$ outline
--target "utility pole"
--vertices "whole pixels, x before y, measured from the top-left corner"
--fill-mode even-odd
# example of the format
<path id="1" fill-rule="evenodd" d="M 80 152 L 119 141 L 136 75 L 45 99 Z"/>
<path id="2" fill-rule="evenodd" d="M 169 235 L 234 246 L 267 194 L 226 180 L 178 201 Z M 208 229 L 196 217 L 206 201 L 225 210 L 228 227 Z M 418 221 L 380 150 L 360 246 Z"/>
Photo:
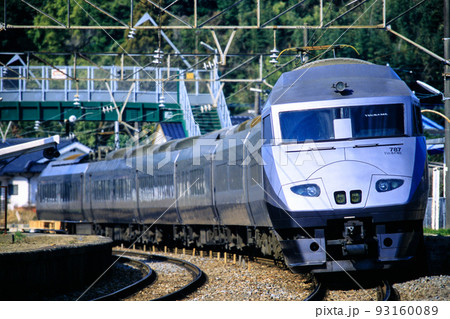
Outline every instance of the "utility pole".
<path id="1" fill-rule="evenodd" d="M 449 168 L 450 160 L 450 125 L 446 120 L 445 127 L 445 153 L 444 151 L 445 159 L 445 193 L 446 203 L 445 207 L 446 225 L 443 226 L 446 228 L 450 228 L 450 172 Z M 450 0 L 444 0 L 444 58 L 448 61 L 450 58 Z M 444 96 L 445 114 L 448 118 L 450 115 L 450 67 L 447 62 L 444 66 Z"/>
<path id="2" fill-rule="evenodd" d="M 120 148 L 119 135 L 120 132 L 119 127 L 119 121 L 115 121 L 114 124 L 114 136 L 115 136 L 114 140 L 115 150 L 118 150 Z"/>
<path id="3" fill-rule="evenodd" d="M 260 103 L 261 97 L 260 99 L 261 91 L 261 86 L 258 82 L 258 84 L 256 84 L 255 94 L 254 103 L 254 108 L 255 116 L 257 116 L 261 114 Z"/>

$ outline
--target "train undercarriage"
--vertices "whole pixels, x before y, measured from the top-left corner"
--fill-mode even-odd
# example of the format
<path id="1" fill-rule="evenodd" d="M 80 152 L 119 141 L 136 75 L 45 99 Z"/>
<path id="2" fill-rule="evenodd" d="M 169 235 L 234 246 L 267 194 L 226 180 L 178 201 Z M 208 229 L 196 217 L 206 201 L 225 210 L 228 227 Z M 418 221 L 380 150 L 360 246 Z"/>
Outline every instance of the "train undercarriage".
<path id="1" fill-rule="evenodd" d="M 133 244 L 150 246 L 176 248 L 195 248 L 199 250 L 206 250 L 223 251 L 255 257 L 264 257 L 283 262 L 295 272 L 302 273 L 311 271 L 317 273 L 326 272 L 361 271 L 373 269 L 384 270 L 394 268 L 398 265 L 407 263 L 420 251 L 420 247 L 423 242 L 421 225 L 417 222 L 401 223 L 389 223 L 385 225 L 375 225 L 366 220 L 349 222 L 339 221 L 330 221 L 330 227 L 323 229 L 288 229 L 276 231 L 272 228 L 262 227 L 190 225 L 181 225 L 105 224 L 79 223 L 66 223 L 65 227 L 68 233 L 88 235 L 92 234 L 110 237 L 117 243 Z M 290 256 L 286 261 L 285 255 Z"/>
<path id="2" fill-rule="evenodd" d="M 197 225 L 193 226 L 177 225 L 165 225 L 161 224 L 155 225 L 129 224 L 103 224 L 81 223 L 66 223 L 65 227 L 68 233 L 88 235 L 92 234 L 110 237 L 116 242 L 157 246 L 178 247 L 220 250 L 253 256 L 269 257 L 281 262 L 284 259 L 276 232 L 272 229 L 268 228 L 261 228 L 238 226 L 215 226 Z"/>
<path id="3" fill-rule="evenodd" d="M 288 256 L 284 263 L 295 272 L 301 273 L 310 270 L 315 273 L 328 272 L 378 270 L 394 269 L 416 263 L 420 259 L 423 248 L 423 234 L 422 221 L 418 220 L 398 222 L 390 222 L 378 224 L 373 224 L 370 217 L 350 220 L 341 219 L 329 220 L 326 227 L 318 228 L 287 229 L 279 230 L 278 234 L 282 239 L 280 243 L 285 256 Z"/>

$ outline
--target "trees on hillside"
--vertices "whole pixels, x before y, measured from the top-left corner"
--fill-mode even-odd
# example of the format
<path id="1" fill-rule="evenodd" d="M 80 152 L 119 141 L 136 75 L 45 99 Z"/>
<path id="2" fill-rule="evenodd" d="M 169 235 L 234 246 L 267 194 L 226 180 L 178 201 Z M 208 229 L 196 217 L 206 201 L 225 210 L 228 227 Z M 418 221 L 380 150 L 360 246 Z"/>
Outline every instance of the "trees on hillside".
<path id="1" fill-rule="evenodd" d="M 441 63 L 387 31 L 380 29 L 369 30 L 365 29 L 332 29 L 325 27 L 320 29 L 304 31 L 300 29 L 276 30 L 276 45 L 278 50 L 315 45 L 344 44 L 352 45 L 359 53 L 350 48 L 339 50 L 336 55 L 363 59 L 379 64 L 389 64 L 414 89 L 417 78 L 443 91 L 442 71 L 443 67 Z M 134 39 L 127 38 L 128 30 L 63 30 L 38 29 L 32 30 L 9 29 L 0 32 L 0 43 L 2 51 L 79 52 L 152 53 L 159 47 L 167 54 L 174 51 L 160 36 L 157 30 L 139 30 Z M 443 19 L 442 0 L 429 0 L 391 23 L 391 28 L 443 57 Z M 197 0 L 199 24 L 217 15 L 207 25 L 257 25 L 256 0 L 223 0 L 219 1 Z M 67 0 L 42 1 L 28 0 L 28 2 L 65 24 L 94 26 L 103 25 L 122 25 L 117 21 L 95 9 L 83 1 L 70 0 L 71 14 L 67 17 Z M 274 44 L 274 30 L 254 30 L 238 30 L 228 53 L 266 54 L 264 62 L 264 75 L 274 72 L 267 80 L 273 84 L 281 73 L 299 65 L 300 59 L 280 70 L 270 63 L 268 55 Z M 382 1 L 369 0 L 346 15 L 339 17 L 359 1 L 348 7 L 349 1 L 337 0 L 323 0 L 325 26 L 330 22 L 334 25 L 355 25 L 382 24 Z M 198 44 L 203 41 L 215 46 L 210 31 L 204 29 L 165 31 L 182 53 L 209 53 Z M 303 4 L 272 21 L 267 25 L 320 25 L 319 1 L 305 1 Z M 14 24 L 55 25 L 56 23 L 20 1 L 7 1 L 8 11 L 7 23 Z M 159 23 L 166 25 L 180 25 L 181 23 L 148 2 L 134 0 L 133 25 L 147 12 Z M 91 1 L 126 24 L 130 24 L 129 0 L 116 0 L 104 1 Z M 298 3 L 297 0 L 269 0 L 260 2 L 262 24 Z M 229 103 L 253 103 L 253 95 L 243 89 L 247 84 L 228 84 L 224 88 Z M 419 0 L 388 0 L 386 21 L 390 21 L 421 1 Z M 192 0 L 178 0 L 168 10 L 193 25 L 194 8 Z M 257 78 L 260 72 L 255 65 L 250 64 L 233 72 L 232 76 L 236 78 Z M 73 64 L 72 56 L 48 56 L 52 64 Z M 246 58 L 227 59 L 227 67 L 219 67 L 222 74 L 246 59 Z M 219 40 L 224 47 L 231 34 L 231 30 L 216 30 Z M 134 63 L 145 65 L 151 62 L 151 57 L 139 60 L 128 58 L 125 64 Z M 109 57 L 101 57 L 94 61 L 99 64 L 121 63 Z M 333 52 L 313 51 L 309 57 L 331 57 Z M 287 54 L 279 58 L 281 64 L 294 57 Z M 164 7 L 174 1 L 152 1 Z M 216 14 L 237 3 L 232 9 L 220 15 Z M 172 67 L 178 62 L 173 58 Z M 5 3 L 0 3 L 1 12 Z M 88 63 L 79 59 L 78 63 Z M 32 59 L 31 64 L 39 61 Z"/>

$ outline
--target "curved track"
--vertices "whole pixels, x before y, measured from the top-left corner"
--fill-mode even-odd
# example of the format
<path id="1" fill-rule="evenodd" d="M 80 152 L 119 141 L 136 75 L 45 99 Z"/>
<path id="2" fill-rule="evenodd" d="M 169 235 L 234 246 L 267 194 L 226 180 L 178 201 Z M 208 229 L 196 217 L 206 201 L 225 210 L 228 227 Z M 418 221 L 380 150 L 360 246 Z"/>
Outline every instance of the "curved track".
<path id="1" fill-rule="evenodd" d="M 400 296 L 397 290 L 386 280 L 382 280 L 382 283 L 378 286 L 378 290 L 377 295 L 378 301 L 398 301 L 400 300 Z"/>
<path id="2" fill-rule="evenodd" d="M 113 249 L 113 253 L 120 253 L 121 256 L 125 255 L 133 257 L 143 258 L 145 261 L 162 262 L 174 264 L 183 268 L 184 268 L 192 274 L 193 278 L 190 282 L 181 288 L 173 292 L 163 296 L 151 300 L 160 301 L 166 300 L 170 301 L 181 300 L 187 295 L 193 292 L 205 282 L 206 276 L 200 268 L 193 264 L 183 260 L 159 255 L 155 255 L 147 253 L 131 251 L 124 252 L 122 251 L 114 251 Z"/>
<path id="3" fill-rule="evenodd" d="M 316 281 L 316 286 L 315 288 L 310 295 L 303 300 L 304 301 L 320 301 L 324 300 L 325 297 L 327 292 L 327 288 L 325 284 L 319 281 Z"/>
<path id="4" fill-rule="evenodd" d="M 388 280 L 381 280 L 381 283 L 377 287 L 377 301 L 400 301 L 400 296 L 397 290 L 392 286 Z M 314 289 L 309 296 L 302 301 L 320 301 L 324 300 L 328 290 L 327 285 L 322 281 L 315 279 L 316 285 Z"/>
<path id="5" fill-rule="evenodd" d="M 202 270 L 195 265 L 184 260 L 165 256 L 136 251 L 113 250 L 117 257 L 125 258 L 129 262 L 134 263 L 139 267 L 148 269 L 146 276 L 137 282 L 118 291 L 108 295 L 93 300 L 119 300 L 130 296 L 146 286 L 153 284 L 157 276 L 155 272 L 144 262 L 161 262 L 174 264 L 184 268 L 192 274 L 193 280 L 181 288 L 171 293 L 151 300 L 157 301 L 168 300 L 180 300 L 200 287 L 205 282 L 206 277 Z M 388 280 L 382 280 L 377 287 L 377 301 L 396 301 L 400 300 L 400 296 L 397 290 L 395 290 Z M 327 284 L 322 280 L 315 278 L 316 285 L 312 292 L 303 301 L 319 301 L 324 300 L 327 294 L 328 288 Z M 144 260 L 128 259 L 125 255 L 133 258 L 140 258 Z"/>
<path id="6" fill-rule="evenodd" d="M 115 301 L 120 300 L 129 296 L 135 293 L 144 287 L 152 284 L 156 278 L 156 274 L 149 266 L 149 265 L 144 262 L 138 261 L 140 260 L 131 259 L 121 256 L 120 259 L 139 268 L 143 269 L 147 273 L 144 277 L 132 284 L 127 286 L 107 295 L 90 300 L 93 301 Z M 113 257 L 119 257 L 118 255 Z"/>

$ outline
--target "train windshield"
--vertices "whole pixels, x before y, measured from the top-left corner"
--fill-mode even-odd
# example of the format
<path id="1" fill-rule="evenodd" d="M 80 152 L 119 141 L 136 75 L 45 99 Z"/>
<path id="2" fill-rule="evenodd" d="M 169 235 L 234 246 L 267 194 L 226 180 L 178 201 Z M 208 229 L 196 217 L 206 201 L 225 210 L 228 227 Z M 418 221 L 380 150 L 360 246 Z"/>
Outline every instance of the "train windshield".
<path id="1" fill-rule="evenodd" d="M 402 104 L 390 104 L 388 105 L 378 105 L 342 107 L 322 109 L 280 112 L 279 116 L 281 131 L 281 136 L 284 141 L 294 141 L 301 142 L 309 140 L 318 141 L 323 141 L 349 139 L 356 139 L 378 137 L 391 137 L 404 135 L 404 109 Z"/>

